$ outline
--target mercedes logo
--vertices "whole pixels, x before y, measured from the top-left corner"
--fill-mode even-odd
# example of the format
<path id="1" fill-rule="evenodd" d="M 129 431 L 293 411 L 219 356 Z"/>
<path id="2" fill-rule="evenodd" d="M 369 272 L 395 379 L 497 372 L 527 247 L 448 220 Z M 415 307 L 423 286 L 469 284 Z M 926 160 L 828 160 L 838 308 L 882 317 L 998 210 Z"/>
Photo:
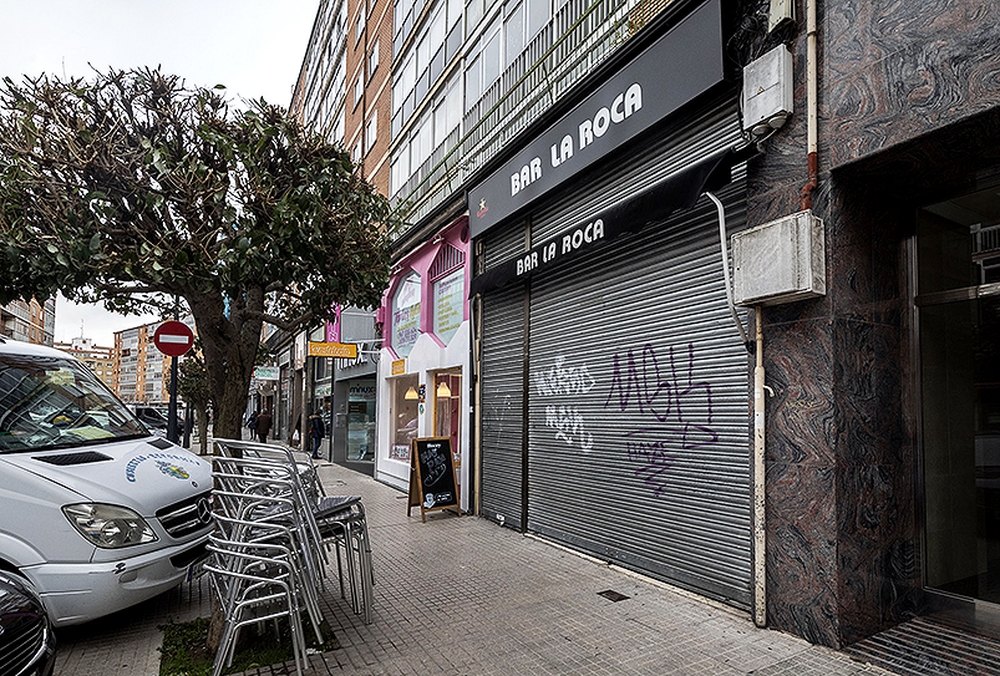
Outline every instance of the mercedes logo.
<path id="1" fill-rule="evenodd" d="M 206 497 L 202 497 L 197 501 L 196 506 L 198 518 L 200 522 L 206 525 L 210 524 L 213 518 L 210 499 Z"/>

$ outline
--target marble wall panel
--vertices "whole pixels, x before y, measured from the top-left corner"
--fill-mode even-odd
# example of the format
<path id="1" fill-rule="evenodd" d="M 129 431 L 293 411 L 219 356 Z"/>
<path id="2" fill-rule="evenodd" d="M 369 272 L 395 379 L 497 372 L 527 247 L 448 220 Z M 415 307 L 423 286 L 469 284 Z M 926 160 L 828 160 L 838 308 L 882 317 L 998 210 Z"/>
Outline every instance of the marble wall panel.
<path id="1" fill-rule="evenodd" d="M 835 647 L 839 645 L 837 588 L 835 470 L 828 466 L 774 462 L 768 464 L 766 479 L 768 490 L 766 513 L 768 528 L 767 557 L 768 623 L 771 627 L 801 636 L 812 642 Z"/>
<path id="2" fill-rule="evenodd" d="M 767 461 L 825 466 L 832 466 L 834 457 L 831 445 L 835 428 L 832 374 L 831 370 L 832 346 L 829 321 L 821 320 L 786 324 L 775 330 L 767 329 L 769 309 L 765 309 L 764 317 L 766 338 L 764 360 L 766 379 L 774 394 L 767 402 Z"/>
<path id="3" fill-rule="evenodd" d="M 823 93 L 820 117 L 828 122 L 823 141 L 823 155 L 828 167 L 835 167 L 907 141 L 944 126 L 1000 105 L 1000 78 L 995 77 L 1000 65 L 1000 4 L 989 0 L 933 0 L 917 3 L 890 2 L 868 3 L 858 0 L 842 0 L 825 3 L 821 32 Z"/>

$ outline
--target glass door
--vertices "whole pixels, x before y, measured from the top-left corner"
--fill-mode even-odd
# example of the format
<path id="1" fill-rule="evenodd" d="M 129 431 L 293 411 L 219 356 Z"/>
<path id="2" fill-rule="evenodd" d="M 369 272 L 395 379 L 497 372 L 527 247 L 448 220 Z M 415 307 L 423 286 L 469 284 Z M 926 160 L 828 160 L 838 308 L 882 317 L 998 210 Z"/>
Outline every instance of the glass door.
<path id="1" fill-rule="evenodd" d="M 918 214 L 917 248 L 919 337 L 924 497 L 924 565 L 926 588 L 989 603 L 1000 603 L 1000 195 L 995 188 L 927 207 Z"/>
<path id="2" fill-rule="evenodd" d="M 437 372 L 434 378 L 434 436 L 441 437 L 449 437 L 453 458 L 453 464 L 459 477 L 461 476 L 461 463 L 460 430 L 462 401 L 461 372 Z"/>

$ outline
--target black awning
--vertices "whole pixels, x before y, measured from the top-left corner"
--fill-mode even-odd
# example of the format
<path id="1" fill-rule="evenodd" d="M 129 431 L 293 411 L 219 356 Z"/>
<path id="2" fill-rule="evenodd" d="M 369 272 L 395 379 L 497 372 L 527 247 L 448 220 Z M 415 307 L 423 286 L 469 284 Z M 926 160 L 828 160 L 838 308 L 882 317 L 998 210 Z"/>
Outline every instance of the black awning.
<path id="1" fill-rule="evenodd" d="M 551 238 L 473 278 L 470 284 L 470 296 L 529 278 L 536 272 L 552 265 L 585 254 L 627 232 L 637 232 L 650 223 L 665 221 L 674 211 L 692 208 L 704 192 L 716 190 L 730 182 L 732 166 L 746 159 L 756 151 L 754 147 L 744 148 L 728 148 L 713 154 L 673 174 L 644 190 L 596 214 L 585 222 L 576 225 Z"/>

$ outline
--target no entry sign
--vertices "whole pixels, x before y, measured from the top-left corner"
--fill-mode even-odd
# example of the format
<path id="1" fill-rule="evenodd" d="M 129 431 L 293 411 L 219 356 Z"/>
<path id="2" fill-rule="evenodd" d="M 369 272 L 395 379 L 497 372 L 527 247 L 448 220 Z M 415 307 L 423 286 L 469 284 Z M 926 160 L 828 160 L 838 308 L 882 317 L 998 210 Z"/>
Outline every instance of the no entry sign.
<path id="1" fill-rule="evenodd" d="M 160 352 L 168 356 L 177 357 L 183 355 L 192 347 L 194 339 L 193 333 L 187 325 L 181 322 L 172 320 L 165 322 L 158 327 L 154 334 L 153 339 L 154 344 Z"/>

